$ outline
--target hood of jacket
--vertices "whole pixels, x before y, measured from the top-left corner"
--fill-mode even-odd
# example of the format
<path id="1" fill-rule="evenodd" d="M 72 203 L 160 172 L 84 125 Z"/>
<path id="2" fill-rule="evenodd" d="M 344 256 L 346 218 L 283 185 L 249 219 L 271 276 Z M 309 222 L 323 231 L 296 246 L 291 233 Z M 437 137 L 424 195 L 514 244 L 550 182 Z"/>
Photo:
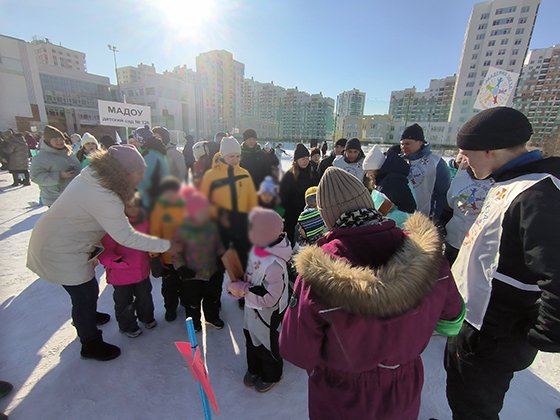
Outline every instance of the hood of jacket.
<path id="1" fill-rule="evenodd" d="M 86 173 L 97 179 L 100 185 L 105 188 L 112 191 L 118 195 L 125 204 L 131 200 L 134 194 L 134 189 L 127 183 L 128 175 L 117 160 L 112 157 L 109 153 L 95 153 L 89 156 L 90 164 L 82 173 Z"/>
<path id="2" fill-rule="evenodd" d="M 407 159 L 412 161 L 420 159 L 426 156 L 431 153 L 431 144 L 427 143 L 425 143 L 419 151 L 415 153 L 408 155 L 403 156 Z"/>
<path id="3" fill-rule="evenodd" d="M 339 307 L 351 313 L 382 318 L 398 316 L 418 306 L 425 296 L 430 292 L 438 277 L 442 255 L 442 241 L 436 227 L 426 216 L 416 211 L 406 222 L 404 228 L 406 235 L 403 241 L 386 263 L 376 268 L 365 267 L 352 265 L 350 261 L 328 254 L 320 246 L 310 246 L 303 249 L 295 258 L 296 268 L 302 279 L 320 299 L 324 303 L 332 307 Z M 328 240 L 328 236 L 321 242 L 322 246 Z"/>
<path id="4" fill-rule="evenodd" d="M 61 155 L 66 156 L 70 156 L 72 153 L 72 148 L 67 145 L 66 144 L 64 149 L 58 149 L 54 148 L 44 141 L 44 138 L 41 138 L 40 143 L 40 151 L 43 152 Z"/>
<path id="5" fill-rule="evenodd" d="M 504 172 L 494 177 L 496 182 L 501 182 L 521 176 L 533 173 L 545 173 L 550 174 L 560 179 L 560 157 L 550 157 L 527 163 L 529 164 L 522 164 Z"/>
<path id="6" fill-rule="evenodd" d="M 393 153 L 388 153 L 385 161 L 379 171 L 377 177 L 379 181 L 384 177 L 389 174 L 400 174 L 406 177 L 409 175 L 410 167 L 408 163 L 402 158 L 398 155 Z"/>
<path id="7" fill-rule="evenodd" d="M 293 251 L 290 243 L 285 234 L 284 233 L 280 242 L 268 247 L 264 248 L 264 251 L 281 259 L 287 262 L 291 258 Z"/>
<path id="8" fill-rule="evenodd" d="M 155 137 L 149 137 L 145 142 L 143 145 L 143 150 L 144 148 L 147 153 L 147 151 L 152 150 L 156 151 L 165 156 L 167 152 L 166 148 L 162 141 Z"/>

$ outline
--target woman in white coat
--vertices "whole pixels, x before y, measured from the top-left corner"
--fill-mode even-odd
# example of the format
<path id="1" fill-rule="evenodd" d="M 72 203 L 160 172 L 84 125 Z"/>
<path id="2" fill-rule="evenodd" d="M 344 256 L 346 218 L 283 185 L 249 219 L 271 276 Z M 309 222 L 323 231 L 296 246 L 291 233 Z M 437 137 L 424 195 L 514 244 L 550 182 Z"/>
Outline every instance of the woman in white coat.
<path id="1" fill-rule="evenodd" d="M 98 286 L 94 271 L 101 238 L 107 233 L 121 245 L 135 249 L 157 253 L 166 252 L 170 247 L 169 241 L 139 233 L 131 226 L 124 212 L 124 205 L 131 199 L 138 184 L 143 178 L 145 163 L 138 151 L 131 145 L 111 146 L 108 151 L 95 152 L 91 157 L 91 164 L 72 181 L 52 206 L 37 222 L 32 233 L 28 250 L 27 267 L 47 281 L 62 285 L 70 296 L 72 303 L 72 318 L 82 345 L 81 352 L 82 357 L 105 361 L 120 356 L 120 348 L 104 342 L 97 324 L 100 320 L 97 311 Z"/>

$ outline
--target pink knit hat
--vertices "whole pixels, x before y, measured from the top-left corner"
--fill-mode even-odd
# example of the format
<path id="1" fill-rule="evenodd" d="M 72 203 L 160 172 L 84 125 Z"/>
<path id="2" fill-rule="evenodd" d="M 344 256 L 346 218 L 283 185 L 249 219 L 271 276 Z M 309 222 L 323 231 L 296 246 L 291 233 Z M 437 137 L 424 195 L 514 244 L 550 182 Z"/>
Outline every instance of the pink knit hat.
<path id="1" fill-rule="evenodd" d="M 203 194 L 195 192 L 188 196 L 185 203 L 187 216 L 189 218 L 193 218 L 200 213 L 199 212 L 209 207 L 209 202 L 207 198 Z"/>
<path id="2" fill-rule="evenodd" d="M 255 246 L 263 248 L 268 246 L 278 239 L 283 230 L 283 220 L 275 211 L 256 206 L 249 214 L 249 232 L 248 234 L 250 242 Z"/>
<path id="3" fill-rule="evenodd" d="M 198 191 L 194 186 L 188 185 L 183 185 L 180 190 L 179 194 L 184 201 L 186 202 L 189 198 L 191 196 L 194 194 L 198 193 Z"/>
<path id="4" fill-rule="evenodd" d="M 127 173 L 139 172 L 145 170 L 146 166 L 144 159 L 142 156 L 134 146 L 129 144 L 125 144 L 121 145 L 115 145 L 108 148 L 108 153 L 120 163 L 122 167 Z"/>

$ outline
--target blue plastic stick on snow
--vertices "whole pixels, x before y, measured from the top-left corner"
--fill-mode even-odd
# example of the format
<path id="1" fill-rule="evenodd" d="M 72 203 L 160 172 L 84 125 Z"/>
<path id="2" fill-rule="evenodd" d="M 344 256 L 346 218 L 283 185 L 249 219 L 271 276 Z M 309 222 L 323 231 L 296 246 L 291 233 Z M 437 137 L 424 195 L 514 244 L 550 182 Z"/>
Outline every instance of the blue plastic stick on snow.
<path id="1" fill-rule="evenodd" d="M 188 335 L 189 341 L 191 345 L 192 354 L 194 358 L 195 351 L 198 345 L 197 344 L 196 336 L 192 319 L 191 317 L 186 319 L 186 324 Z M 209 405 L 208 399 L 203 389 L 202 384 L 198 383 L 199 390 L 202 402 L 203 409 L 204 413 L 204 420 L 211 420 L 211 411 Z"/>

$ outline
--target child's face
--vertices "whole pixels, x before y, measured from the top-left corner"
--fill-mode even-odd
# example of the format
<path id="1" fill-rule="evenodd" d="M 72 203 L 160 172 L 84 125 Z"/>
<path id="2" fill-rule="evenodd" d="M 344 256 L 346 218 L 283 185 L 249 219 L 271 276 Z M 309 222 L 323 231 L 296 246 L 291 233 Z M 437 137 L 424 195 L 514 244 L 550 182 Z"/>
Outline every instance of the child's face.
<path id="1" fill-rule="evenodd" d="M 371 180 L 374 185 L 376 181 L 377 172 L 379 171 L 375 170 L 366 170 L 366 176 Z"/>
<path id="2" fill-rule="evenodd" d="M 86 143 L 83 147 L 84 150 L 86 154 L 88 154 L 92 152 L 97 150 L 97 145 L 94 143 Z"/>
<path id="3" fill-rule="evenodd" d="M 135 218 L 139 215 L 140 211 L 140 208 L 138 204 L 136 203 L 132 204 L 129 204 L 125 206 L 125 212 L 126 216 L 131 218 Z"/>
<path id="4" fill-rule="evenodd" d="M 319 163 L 321 159 L 321 158 L 320 154 L 314 154 L 311 158 L 312 161 L 316 163 Z"/>
<path id="5" fill-rule="evenodd" d="M 259 195 L 259 196 L 261 200 L 263 203 L 268 204 L 272 203 L 274 196 L 271 194 L 267 192 L 264 192 Z"/>
<path id="6" fill-rule="evenodd" d="M 225 163 L 231 166 L 235 166 L 239 164 L 240 160 L 240 154 L 236 153 L 233 153 L 223 156 L 223 161 L 224 159 Z"/>
<path id="7" fill-rule="evenodd" d="M 168 201 L 172 202 L 178 200 L 179 198 L 179 193 L 178 191 L 168 190 L 162 194 L 162 198 L 163 198 Z"/>

